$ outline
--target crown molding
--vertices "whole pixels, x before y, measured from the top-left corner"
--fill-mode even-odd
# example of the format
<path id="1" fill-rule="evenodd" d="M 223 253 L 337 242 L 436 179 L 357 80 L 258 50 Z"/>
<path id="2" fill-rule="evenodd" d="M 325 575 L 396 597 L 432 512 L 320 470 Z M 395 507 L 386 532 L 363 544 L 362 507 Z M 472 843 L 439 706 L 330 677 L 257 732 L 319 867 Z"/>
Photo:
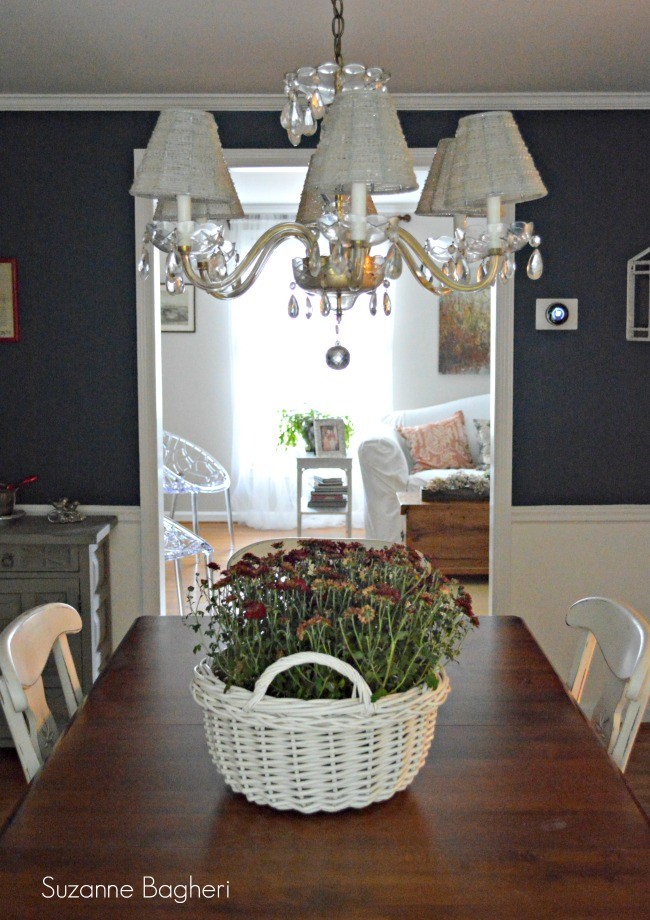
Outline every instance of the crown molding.
<path id="1" fill-rule="evenodd" d="M 280 111 L 286 98 L 283 94 L 83 94 L 20 94 L 0 94 L 0 111 L 154 111 L 169 107 L 201 108 L 210 111 Z M 599 110 L 650 109 L 650 93 L 520 93 L 392 94 L 398 109 L 405 111 L 448 110 L 458 111 L 473 110 Z"/>

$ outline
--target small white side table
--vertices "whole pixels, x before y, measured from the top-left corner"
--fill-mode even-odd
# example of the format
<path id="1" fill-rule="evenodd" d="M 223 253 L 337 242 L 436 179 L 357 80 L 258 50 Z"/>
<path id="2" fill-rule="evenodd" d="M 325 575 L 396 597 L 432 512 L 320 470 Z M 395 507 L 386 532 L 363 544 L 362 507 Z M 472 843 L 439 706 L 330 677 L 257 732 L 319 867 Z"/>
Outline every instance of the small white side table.
<path id="1" fill-rule="evenodd" d="M 302 537 L 302 515 L 325 514 L 330 515 L 345 516 L 346 522 L 347 536 L 352 537 L 352 457 L 326 457 L 305 456 L 297 458 L 297 536 Z M 302 484 L 304 471 L 312 469 L 339 469 L 345 473 L 347 489 L 347 501 L 346 508 L 341 510 L 311 509 L 303 510 L 302 498 L 303 490 Z"/>

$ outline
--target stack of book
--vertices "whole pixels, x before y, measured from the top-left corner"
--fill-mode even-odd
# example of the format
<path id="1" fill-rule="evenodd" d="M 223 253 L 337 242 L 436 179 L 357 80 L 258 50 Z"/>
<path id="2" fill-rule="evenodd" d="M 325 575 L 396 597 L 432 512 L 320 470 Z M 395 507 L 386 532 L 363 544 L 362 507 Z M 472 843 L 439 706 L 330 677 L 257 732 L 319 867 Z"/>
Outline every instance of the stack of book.
<path id="1" fill-rule="evenodd" d="M 342 477 L 333 477 L 325 478 L 318 476 L 314 476 L 313 488 L 310 499 L 308 503 L 308 508 L 321 510 L 325 513 L 335 510 L 345 510 L 347 503 L 347 485 L 344 486 Z"/>

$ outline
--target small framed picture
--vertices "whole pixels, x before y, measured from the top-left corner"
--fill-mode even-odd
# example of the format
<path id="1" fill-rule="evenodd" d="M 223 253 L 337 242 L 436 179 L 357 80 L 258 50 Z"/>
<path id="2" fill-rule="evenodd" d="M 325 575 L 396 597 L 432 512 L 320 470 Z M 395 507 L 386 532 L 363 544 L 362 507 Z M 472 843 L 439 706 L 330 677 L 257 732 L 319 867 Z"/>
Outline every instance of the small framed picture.
<path id="1" fill-rule="evenodd" d="M 12 258 L 0 258 L 0 342 L 18 342 L 20 338 L 19 328 L 17 281 L 17 260 Z"/>
<path id="2" fill-rule="evenodd" d="M 195 309 L 194 286 L 186 284 L 184 292 L 179 294 L 170 294 L 163 283 L 160 287 L 161 319 L 161 332 L 195 332 Z"/>
<path id="3" fill-rule="evenodd" d="M 315 443 L 316 457 L 346 457 L 345 434 L 344 421 L 339 418 L 314 419 Z"/>

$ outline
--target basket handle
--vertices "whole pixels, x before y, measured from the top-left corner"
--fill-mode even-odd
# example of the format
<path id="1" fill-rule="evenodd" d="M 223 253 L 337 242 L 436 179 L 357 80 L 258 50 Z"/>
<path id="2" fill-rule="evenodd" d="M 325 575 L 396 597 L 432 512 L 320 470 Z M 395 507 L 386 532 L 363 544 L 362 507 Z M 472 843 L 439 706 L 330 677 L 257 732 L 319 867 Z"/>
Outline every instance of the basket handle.
<path id="1" fill-rule="evenodd" d="M 277 675 L 295 666 L 309 663 L 320 664 L 331 668 L 350 680 L 367 713 L 374 712 L 374 706 L 371 701 L 372 692 L 366 681 L 354 667 L 330 655 L 314 652 L 300 652 L 282 658 L 268 666 L 256 682 L 252 696 L 244 708 L 252 710 L 265 695 L 270 684 Z"/>

